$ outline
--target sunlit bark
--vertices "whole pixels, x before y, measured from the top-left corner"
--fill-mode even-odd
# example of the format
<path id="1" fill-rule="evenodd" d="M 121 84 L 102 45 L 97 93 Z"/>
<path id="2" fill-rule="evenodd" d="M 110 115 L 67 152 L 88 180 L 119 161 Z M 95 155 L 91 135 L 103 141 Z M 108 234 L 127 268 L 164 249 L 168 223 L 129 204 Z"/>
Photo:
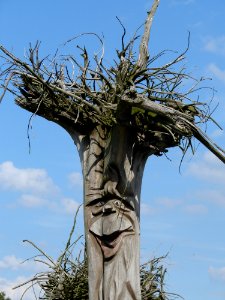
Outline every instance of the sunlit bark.
<path id="1" fill-rule="evenodd" d="M 100 126 L 93 130 L 89 136 L 84 136 L 77 134 L 72 135 L 78 148 L 83 169 L 84 183 L 84 214 L 85 222 L 86 242 L 89 265 L 89 299 L 94 300 L 141 299 L 139 265 L 140 228 L 140 200 L 141 182 L 145 163 L 147 156 L 147 152 L 141 150 L 138 146 L 136 132 L 132 132 L 127 128 L 123 126 L 116 126 L 108 131 Z"/>

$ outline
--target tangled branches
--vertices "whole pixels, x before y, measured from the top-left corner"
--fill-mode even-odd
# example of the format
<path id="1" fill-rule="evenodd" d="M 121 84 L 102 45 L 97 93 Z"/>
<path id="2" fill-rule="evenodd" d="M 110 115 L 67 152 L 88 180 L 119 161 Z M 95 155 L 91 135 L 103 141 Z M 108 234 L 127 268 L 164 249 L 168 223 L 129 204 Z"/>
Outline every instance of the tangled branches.
<path id="1" fill-rule="evenodd" d="M 81 53 L 82 61 L 78 60 L 72 55 L 64 55 L 57 59 L 57 55 L 40 59 L 39 54 L 40 42 L 29 48 L 27 60 L 25 62 L 16 57 L 1 45 L 0 49 L 4 55 L 5 63 L 0 77 L 4 91 L 1 100 L 7 90 L 16 96 L 16 103 L 27 110 L 59 124 L 69 131 L 73 130 L 83 134 L 88 134 L 92 128 L 98 125 L 110 128 L 117 124 L 128 127 L 137 132 L 137 143 L 149 150 L 149 154 L 159 155 L 169 147 L 179 146 L 185 154 L 188 147 L 192 145 L 192 138 L 195 137 L 221 160 L 225 162 L 224 151 L 214 144 L 198 126 L 212 119 L 208 104 L 199 102 L 199 93 L 203 87 L 201 85 L 204 79 L 197 80 L 187 73 L 186 69 L 181 64 L 189 47 L 181 54 L 170 62 L 155 68 L 158 59 L 167 52 L 165 50 L 154 57 L 149 57 L 148 46 L 153 18 L 160 0 L 155 0 L 146 20 L 144 32 L 139 47 L 139 54 L 135 53 L 134 49 L 139 37 L 135 34 L 129 42 L 125 43 L 126 30 L 123 26 L 122 47 L 117 53 L 117 58 L 112 66 L 108 67 L 104 61 L 104 46 L 102 38 L 93 33 L 86 33 L 96 36 L 102 45 L 102 53 L 94 55 L 92 60 L 85 47 L 78 47 Z M 186 91 L 184 86 L 188 82 Z"/>

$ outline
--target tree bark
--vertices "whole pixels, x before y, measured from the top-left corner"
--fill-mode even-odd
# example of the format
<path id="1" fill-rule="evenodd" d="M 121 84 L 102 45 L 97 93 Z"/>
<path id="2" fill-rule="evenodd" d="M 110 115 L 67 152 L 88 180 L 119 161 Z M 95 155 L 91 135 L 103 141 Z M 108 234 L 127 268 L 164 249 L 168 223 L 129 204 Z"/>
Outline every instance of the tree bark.
<path id="1" fill-rule="evenodd" d="M 139 267 L 140 231 L 140 199 L 141 183 L 145 163 L 148 155 L 142 150 L 138 148 L 137 141 L 137 137 L 135 132 L 124 126 L 117 125 L 109 130 L 100 126 L 97 127 L 87 136 L 75 133 L 71 133 L 79 152 L 80 158 L 82 165 L 84 181 L 84 214 L 85 230 L 88 262 L 89 278 L 89 300 L 141 300 Z"/>

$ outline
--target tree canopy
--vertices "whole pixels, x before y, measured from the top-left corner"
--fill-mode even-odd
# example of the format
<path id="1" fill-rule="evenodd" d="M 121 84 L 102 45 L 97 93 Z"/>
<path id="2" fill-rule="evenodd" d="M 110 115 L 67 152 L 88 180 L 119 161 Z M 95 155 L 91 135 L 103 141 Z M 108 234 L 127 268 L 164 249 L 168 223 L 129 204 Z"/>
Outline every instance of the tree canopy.
<path id="1" fill-rule="evenodd" d="M 204 78 L 196 79 L 190 75 L 183 64 L 189 45 L 185 51 L 166 64 L 157 66 L 158 59 L 168 52 L 164 51 L 153 57 L 149 53 L 148 47 L 153 18 L 160 0 L 155 0 L 151 10 L 148 12 L 143 35 L 139 37 L 140 27 L 131 40 L 125 43 L 126 30 L 120 20 L 119 21 L 123 29 L 123 34 L 121 40 L 121 49 L 116 51 L 116 58 L 110 67 L 104 62 L 104 40 L 95 33 L 84 33 L 88 35 L 94 35 L 102 45 L 102 52 L 91 57 L 85 47 L 76 46 L 80 49 L 82 60 L 70 55 L 57 56 L 57 53 L 51 57 L 39 58 L 39 52 L 40 42 L 36 43 L 35 47 L 30 46 L 25 61 L 20 60 L 1 45 L 0 48 L 5 62 L 2 67 L 0 77 L 3 90 L 2 99 L 6 91 L 12 92 L 16 99 L 16 104 L 29 111 L 59 124 L 69 132 L 72 127 L 81 133 L 89 133 L 96 125 L 102 125 L 109 128 L 117 124 L 125 124 L 137 132 L 138 144 L 149 154 L 161 155 L 170 147 L 179 146 L 184 153 L 191 146 L 193 136 L 203 144 L 221 160 L 225 163 L 224 151 L 213 142 L 201 128 L 202 124 L 212 121 L 219 126 L 212 118 L 209 104 L 211 99 L 206 102 L 201 101 L 201 90 L 205 88 L 202 84 L 205 80 Z M 72 42 L 80 36 L 76 36 L 66 43 Z M 139 49 L 136 54 L 136 46 L 139 40 Z"/>

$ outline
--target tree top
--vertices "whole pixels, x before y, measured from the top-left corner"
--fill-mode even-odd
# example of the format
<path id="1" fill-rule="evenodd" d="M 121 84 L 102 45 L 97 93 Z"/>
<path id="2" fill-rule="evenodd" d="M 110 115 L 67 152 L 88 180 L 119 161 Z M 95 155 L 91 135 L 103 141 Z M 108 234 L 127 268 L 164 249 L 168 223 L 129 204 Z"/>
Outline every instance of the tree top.
<path id="1" fill-rule="evenodd" d="M 154 0 L 152 7 L 148 12 L 141 38 L 136 34 L 125 44 L 126 30 L 120 20 L 119 21 L 123 29 L 123 34 L 121 40 L 121 50 L 116 51 L 116 58 L 111 66 L 107 66 L 104 60 L 104 40 L 95 33 L 84 33 L 88 35 L 94 35 L 102 45 L 102 50 L 100 54 L 96 54 L 91 58 L 85 47 L 78 46 L 82 59 L 78 59 L 72 55 L 57 56 L 57 54 L 41 59 L 39 55 L 40 42 L 30 47 L 25 62 L 18 58 L 1 45 L 0 46 L 4 61 L 0 75 L 1 84 L 3 91 L 0 102 L 8 90 L 16 97 L 16 104 L 29 111 L 59 124 L 69 132 L 74 132 L 78 135 L 88 135 L 93 128 L 100 125 L 109 130 L 115 125 L 131 127 L 137 134 L 137 143 L 150 154 L 161 155 L 170 147 L 179 146 L 184 153 L 191 147 L 193 137 L 197 139 L 221 160 L 225 163 L 224 151 L 212 141 L 200 127 L 211 120 L 218 125 L 212 118 L 209 105 L 199 101 L 199 94 L 203 88 L 204 78 L 196 79 L 191 76 L 182 64 L 189 47 L 189 37 L 187 47 L 185 51 L 166 64 L 157 66 L 158 59 L 168 52 L 164 51 L 152 57 L 149 53 L 150 34 L 153 20 L 160 1 Z M 139 40 L 139 51 L 135 54 L 135 47 Z M 66 43 L 73 41 L 80 36 L 77 36 Z"/>

